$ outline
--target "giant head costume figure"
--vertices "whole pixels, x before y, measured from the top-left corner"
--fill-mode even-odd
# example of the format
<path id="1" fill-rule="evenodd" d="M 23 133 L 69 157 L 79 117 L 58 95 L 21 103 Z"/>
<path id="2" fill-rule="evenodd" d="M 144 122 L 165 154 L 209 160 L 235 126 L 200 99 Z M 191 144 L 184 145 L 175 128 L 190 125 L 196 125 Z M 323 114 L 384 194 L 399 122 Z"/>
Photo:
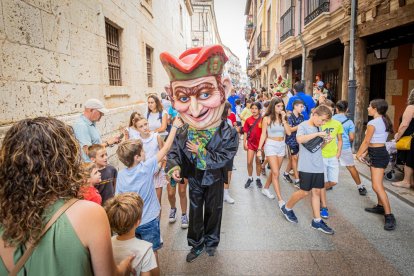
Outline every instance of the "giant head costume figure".
<path id="1" fill-rule="evenodd" d="M 220 45 L 214 45 L 210 46 L 193 48 L 186 51 L 177 58 L 165 52 L 160 54 L 160 58 L 163 65 L 169 76 L 171 88 L 169 91 L 173 106 L 180 114 L 181 118 L 193 128 L 200 130 L 204 130 L 216 127 L 220 125 L 225 101 L 231 90 L 231 80 L 227 77 L 222 77 L 222 73 L 224 66 L 228 59 Z"/>

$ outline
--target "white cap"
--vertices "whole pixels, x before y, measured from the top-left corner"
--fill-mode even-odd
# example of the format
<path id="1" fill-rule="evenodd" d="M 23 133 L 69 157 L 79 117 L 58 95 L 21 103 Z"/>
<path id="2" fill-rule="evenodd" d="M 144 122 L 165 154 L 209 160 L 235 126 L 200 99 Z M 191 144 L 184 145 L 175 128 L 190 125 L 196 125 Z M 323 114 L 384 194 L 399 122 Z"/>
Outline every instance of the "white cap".
<path id="1" fill-rule="evenodd" d="M 84 107 L 87 108 L 91 109 L 95 109 L 104 114 L 109 112 L 109 110 L 105 108 L 103 103 L 100 100 L 96 99 L 89 99 L 84 103 Z"/>

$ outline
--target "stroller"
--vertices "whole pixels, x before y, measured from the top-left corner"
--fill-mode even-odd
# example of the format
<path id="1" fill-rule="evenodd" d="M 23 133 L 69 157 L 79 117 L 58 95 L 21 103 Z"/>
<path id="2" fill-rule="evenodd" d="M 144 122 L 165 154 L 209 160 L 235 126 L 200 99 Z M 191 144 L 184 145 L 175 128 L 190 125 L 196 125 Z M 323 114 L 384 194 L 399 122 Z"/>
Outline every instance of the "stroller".
<path id="1" fill-rule="evenodd" d="M 390 169 L 389 171 L 385 171 L 384 175 L 387 180 L 392 181 L 395 179 L 396 170 L 402 173 L 404 172 L 403 168 L 399 166 L 401 163 L 398 159 L 398 155 L 396 145 L 396 141 L 394 140 L 390 140 L 392 141 L 386 142 L 386 148 L 389 154 L 390 159 L 389 164 Z"/>

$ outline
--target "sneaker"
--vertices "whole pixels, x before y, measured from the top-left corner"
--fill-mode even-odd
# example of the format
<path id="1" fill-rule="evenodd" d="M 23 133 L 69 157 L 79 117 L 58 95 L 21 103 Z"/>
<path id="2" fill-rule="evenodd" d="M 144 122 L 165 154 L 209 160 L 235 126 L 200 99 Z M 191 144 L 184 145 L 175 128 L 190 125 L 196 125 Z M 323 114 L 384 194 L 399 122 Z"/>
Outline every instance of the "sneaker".
<path id="1" fill-rule="evenodd" d="M 226 202 L 230 204 L 234 204 L 235 202 L 235 200 L 228 194 L 230 193 L 224 193 L 224 202 Z"/>
<path id="2" fill-rule="evenodd" d="M 293 181 L 290 176 L 289 174 L 285 173 L 283 173 L 283 178 L 286 182 L 291 183 L 293 183 Z"/>
<path id="3" fill-rule="evenodd" d="M 204 252 L 204 248 L 198 249 L 199 250 L 192 248 L 190 252 L 188 253 L 186 257 L 186 261 L 190 263 L 192 262 Z"/>
<path id="4" fill-rule="evenodd" d="M 211 257 L 215 255 L 216 249 L 216 247 L 206 247 L 206 251 L 208 255 L 209 256 Z"/>
<path id="5" fill-rule="evenodd" d="M 377 205 L 371 208 L 365 208 L 365 211 L 368 212 L 378 214 L 384 215 L 385 213 L 383 206 L 379 205 Z"/>
<path id="6" fill-rule="evenodd" d="M 170 211 L 169 217 L 169 221 L 170 223 L 174 223 L 176 220 L 176 216 L 177 208 L 171 208 Z"/>
<path id="7" fill-rule="evenodd" d="M 320 231 L 326 234 L 330 234 L 330 235 L 334 234 L 334 230 L 328 226 L 327 225 L 322 219 L 320 222 L 315 222 L 315 220 L 312 220 L 311 226 L 312 228 Z"/>
<path id="8" fill-rule="evenodd" d="M 186 214 L 185 214 L 181 216 L 181 228 L 183 229 L 187 229 L 189 226 L 188 218 Z"/>
<path id="9" fill-rule="evenodd" d="M 385 222 L 384 229 L 388 231 L 395 230 L 396 225 L 396 221 L 394 215 L 392 214 L 387 214 L 389 215 L 384 215 L 385 219 Z"/>
<path id="10" fill-rule="evenodd" d="M 263 186 L 261 182 L 260 178 L 257 178 L 256 180 L 256 184 L 259 189 L 261 189 Z"/>
<path id="11" fill-rule="evenodd" d="M 269 169 L 271 169 L 270 164 L 267 164 L 267 169 L 271 170 Z"/>
<path id="12" fill-rule="evenodd" d="M 245 188 L 249 188 L 251 184 L 253 181 L 253 179 L 249 178 L 245 184 Z"/>
<path id="13" fill-rule="evenodd" d="M 329 216 L 328 209 L 329 208 L 323 207 L 321 208 L 320 209 L 320 216 L 325 219 L 328 219 Z"/>
<path id="14" fill-rule="evenodd" d="M 281 208 L 281 210 L 287 221 L 288 220 L 290 222 L 294 223 L 298 223 L 298 220 L 294 212 L 292 211 L 294 210 L 288 210 L 290 211 L 286 210 L 286 208 L 284 204 Z"/>
<path id="15" fill-rule="evenodd" d="M 300 180 L 296 180 L 298 181 L 295 181 L 294 186 L 295 188 L 300 189 Z"/>
<path id="16" fill-rule="evenodd" d="M 365 196 L 367 193 L 367 191 L 365 187 L 360 187 L 362 188 L 358 188 L 358 191 L 361 196 Z"/>
<path id="17" fill-rule="evenodd" d="M 268 191 L 270 190 L 268 189 L 263 188 L 261 192 L 262 192 L 262 194 L 270 199 L 274 199 L 276 197 Z"/>
<path id="18" fill-rule="evenodd" d="M 294 175 L 294 172 L 292 168 L 289 172 L 290 175 Z"/>

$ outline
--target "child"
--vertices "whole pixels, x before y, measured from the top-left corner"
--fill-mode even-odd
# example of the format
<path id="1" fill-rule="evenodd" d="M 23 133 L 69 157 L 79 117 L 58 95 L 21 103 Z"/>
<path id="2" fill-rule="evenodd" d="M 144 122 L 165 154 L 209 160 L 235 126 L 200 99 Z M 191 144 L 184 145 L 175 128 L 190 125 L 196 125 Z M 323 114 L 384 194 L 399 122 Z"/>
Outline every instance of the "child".
<path id="1" fill-rule="evenodd" d="M 142 141 L 145 154 L 146 157 L 149 158 L 156 155 L 157 152 L 163 147 L 164 143 L 163 139 L 158 133 L 150 131 L 149 127 L 149 123 L 147 119 L 141 116 L 136 120 L 136 127 L 139 133 L 139 139 Z M 167 185 L 167 181 L 165 173 L 162 167 L 165 167 L 164 159 L 160 164 L 158 169 L 154 175 L 154 183 L 158 199 L 161 204 L 162 193 L 162 189 Z"/>
<path id="2" fill-rule="evenodd" d="M 122 260 L 134 253 L 135 257 L 131 262 L 132 267 L 135 271 L 136 275 L 159 275 L 156 258 L 152 248 L 152 244 L 143 240 L 140 240 L 135 237 L 135 229 L 140 225 L 142 214 L 143 204 L 143 200 L 135 193 L 130 192 L 117 195 L 106 202 L 104 207 L 108 217 L 111 229 L 116 234 L 111 238 L 115 261 L 118 263 Z"/>
<path id="3" fill-rule="evenodd" d="M 102 198 L 102 205 L 110 198 L 114 196 L 115 192 L 117 175 L 118 173 L 116 168 L 108 164 L 108 156 L 105 147 L 100 144 L 94 144 L 88 147 L 88 155 L 91 160 L 96 166 L 101 174 L 101 182 L 95 186 L 98 190 Z"/>
<path id="4" fill-rule="evenodd" d="M 116 193 L 134 192 L 140 195 L 144 201 L 143 213 L 142 218 L 141 225 L 136 228 L 135 235 L 138 238 L 152 243 L 154 251 L 157 257 L 156 251 L 162 247 L 160 236 L 160 227 L 159 222 L 160 204 L 157 198 L 154 186 L 154 175 L 158 169 L 158 162 L 162 161 L 171 147 L 177 130 L 182 124 L 180 119 L 176 118 L 173 123 L 173 127 L 163 147 L 154 155 L 147 158 L 143 149 L 143 143 L 139 140 L 128 140 L 123 142 L 118 146 L 117 153 L 119 160 L 127 167 L 119 172 L 117 179 Z"/>
<path id="5" fill-rule="evenodd" d="M 321 191 L 321 218 L 327 219 L 329 216 L 327 205 L 326 192 L 327 189 L 330 189 L 338 183 L 339 171 L 339 165 L 338 160 L 341 155 L 342 145 L 342 139 L 343 127 L 341 123 L 337 120 L 331 119 L 322 126 L 322 130 L 326 132 L 331 137 L 331 141 L 325 145 L 322 151 L 323 160 L 324 164 L 324 171 L 325 187 Z M 331 114 L 335 113 L 334 112 L 335 104 L 329 100 L 325 100 L 322 105 L 326 106 L 331 110 Z"/>
<path id="6" fill-rule="evenodd" d="M 252 114 L 250 108 L 253 101 L 250 99 L 249 98 L 246 102 L 246 106 L 243 110 L 240 115 L 242 125 L 241 123 L 242 128 L 243 127 L 245 122 Z"/>
<path id="7" fill-rule="evenodd" d="M 343 125 L 344 131 L 342 137 L 343 142 L 341 155 L 339 159 L 341 166 L 345 166 L 350 173 L 353 179 L 357 186 L 358 191 L 361 196 L 365 196 L 367 193 L 365 186 L 361 182 L 359 174 L 355 166 L 351 143 L 353 142 L 355 135 L 355 126 L 352 120 L 347 118 L 346 113 L 348 110 L 348 101 L 341 100 L 336 103 L 336 114 L 332 118 L 338 121 Z"/>
<path id="8" fill-rule="evenodd" d="M 304 117 L 302 113 L 304 106 L 304 102 L 301 100 L 295 100 L 293 103 L 293 111 L 288 118 L 288 122 L 291 127 L 291 135 L 287 135 L 286 140 L 290 154 L 290 163 L 293 170 L 294 180 L 292 181 L 289 174 L 290 168 L 291 167 L 287 166 L 285 172 L 283 173 L 283 177 L 287 182 L 292 183 L 294 182 L 295 187 L 299 189 L 299 175 L 297 167 L 298 163 L 298 159 L 299 145 L 296 140 L 296 136 L 298 125 L 304 121 Z"/>
<path id="9" fill-rule="evenodd" d="M 371 208 L 365 208 L 365 211 L 372 213 L 384 215 L 385 221 L 384 229 L 388 231 L 396 229 L 396 221 L 394 216 L 391 212 L 391 209 L 388 197 L 385 191 L 383 181 L 384 175 L 384 171 L 389 162 L 389 156 L 385 146 L 389 134 L 393 132 L 392 124 L 390 119 L 386 114 L 388 109 L 388 105 L 386 101 L 382 99 L 377 99 L 370 102 L 368 109 L 368 115 L 374 117 L 374 119 L 368 122 L 367 128 L 364 140 L 355 156 L 362 162 L 366 154 L 368 154 L 370 158 L 370 166 L 372 185 L 373 189 L 377 196 L 378 204 Z"/>
<path id="10" fill-rule="evenodd" d="M 86 177 L 86 185 L 82 188 L 81 192 L 83 196 L 84 199 L 87 200 L 94 202 L 100 205 L 102 204 L 102 198 L 98 191 L 94 186 L 95 185 L 99 184 L 101 181 L 101 174 L 94 163 L 83 163 L 82 167 Z"/>
<path id="11" fill-rule="evenodd" d="M 226 202 L 230 204 L 234 204 L 235 200 L 230 196 L 229 192 L 229 188 L 231 180 L 233 167 L 234 159 L 234 157 L 227 165 L 226 170 L 227 168 L 227 177 L 225 177 L 224 188 L 224 194 L 223 198 L 224 202 Z M 230 118 L 231 114 L 235 115 L 234 114 L 231 109 L 231 105 L 229 102 L 225 102 L 224 108 L 222 116 L 222 120 L 225 120 L 231 127 L 235 127 L 236 125 Z M 237 101 L 241 101 L 236 99 L 236 105 Z"/>
<path id="12" fill-rule="evenodd" d="M 324 172 L 323 159 L 321 149 L 326 143 L 330 142 L 330 137 L 324 131 L 320 131 L 319 127 L 328 121 L 332 116 L 330 109 L 325 106 L 320 106 L 314 109 L 313 114 L 309 120 L 301 123 L 298 127 L 296 138 L 299 145 L 299 157 L 298 166 L 300 181 L 300 190 L 295 192 L 281 209 L 286 219 L 290 222 L 297 223 L 298 220 L 292 208 L 301 200 L 307 196 L 311 192 L 312 199 L 311 203 L 314 217 L 311 223 L 312 227 L 327 234 L 332 234 L 335 232 L 320 218 L 320 198 L 321 190 L 324 186 Z"/>
<path id="13" fill-rule="evenodd" d="M 238 132 L 240 132 L 239 129 L 242 125 L 241 122 L 241 117 L 240 117 L 242 110 L 241 101 L 242 100 L 238 99 L 235 101 L 236 105 L 236 114 L 235 112 L 236 118 L 237 128 Z"/>
<path id="14" fill-rule="evenodd" d="M 256 180 L 256 184 L 259 189 L 263 187 L 260 179 L 261 167 L 261 163 L 260 159 L 256 155 L 256 154 L 260 140 L 262 129 L 261 125 L 262 117 L 260 113 L 261 108 L 261 104 L 258 102 L 256 102 L 251 105 L 252 116 L 247 119 L 243 127 L 243 131 L 245 134 L 243 138 L 243 142 L 244 148 L 247 152 L 247 168 L 249 177 L 244 187 L 248 189 L 253 181 L 252 173 L 253 175 L 253 159 L 255 159 L 256 167 L 256 173 L 257 175 Z"/>

